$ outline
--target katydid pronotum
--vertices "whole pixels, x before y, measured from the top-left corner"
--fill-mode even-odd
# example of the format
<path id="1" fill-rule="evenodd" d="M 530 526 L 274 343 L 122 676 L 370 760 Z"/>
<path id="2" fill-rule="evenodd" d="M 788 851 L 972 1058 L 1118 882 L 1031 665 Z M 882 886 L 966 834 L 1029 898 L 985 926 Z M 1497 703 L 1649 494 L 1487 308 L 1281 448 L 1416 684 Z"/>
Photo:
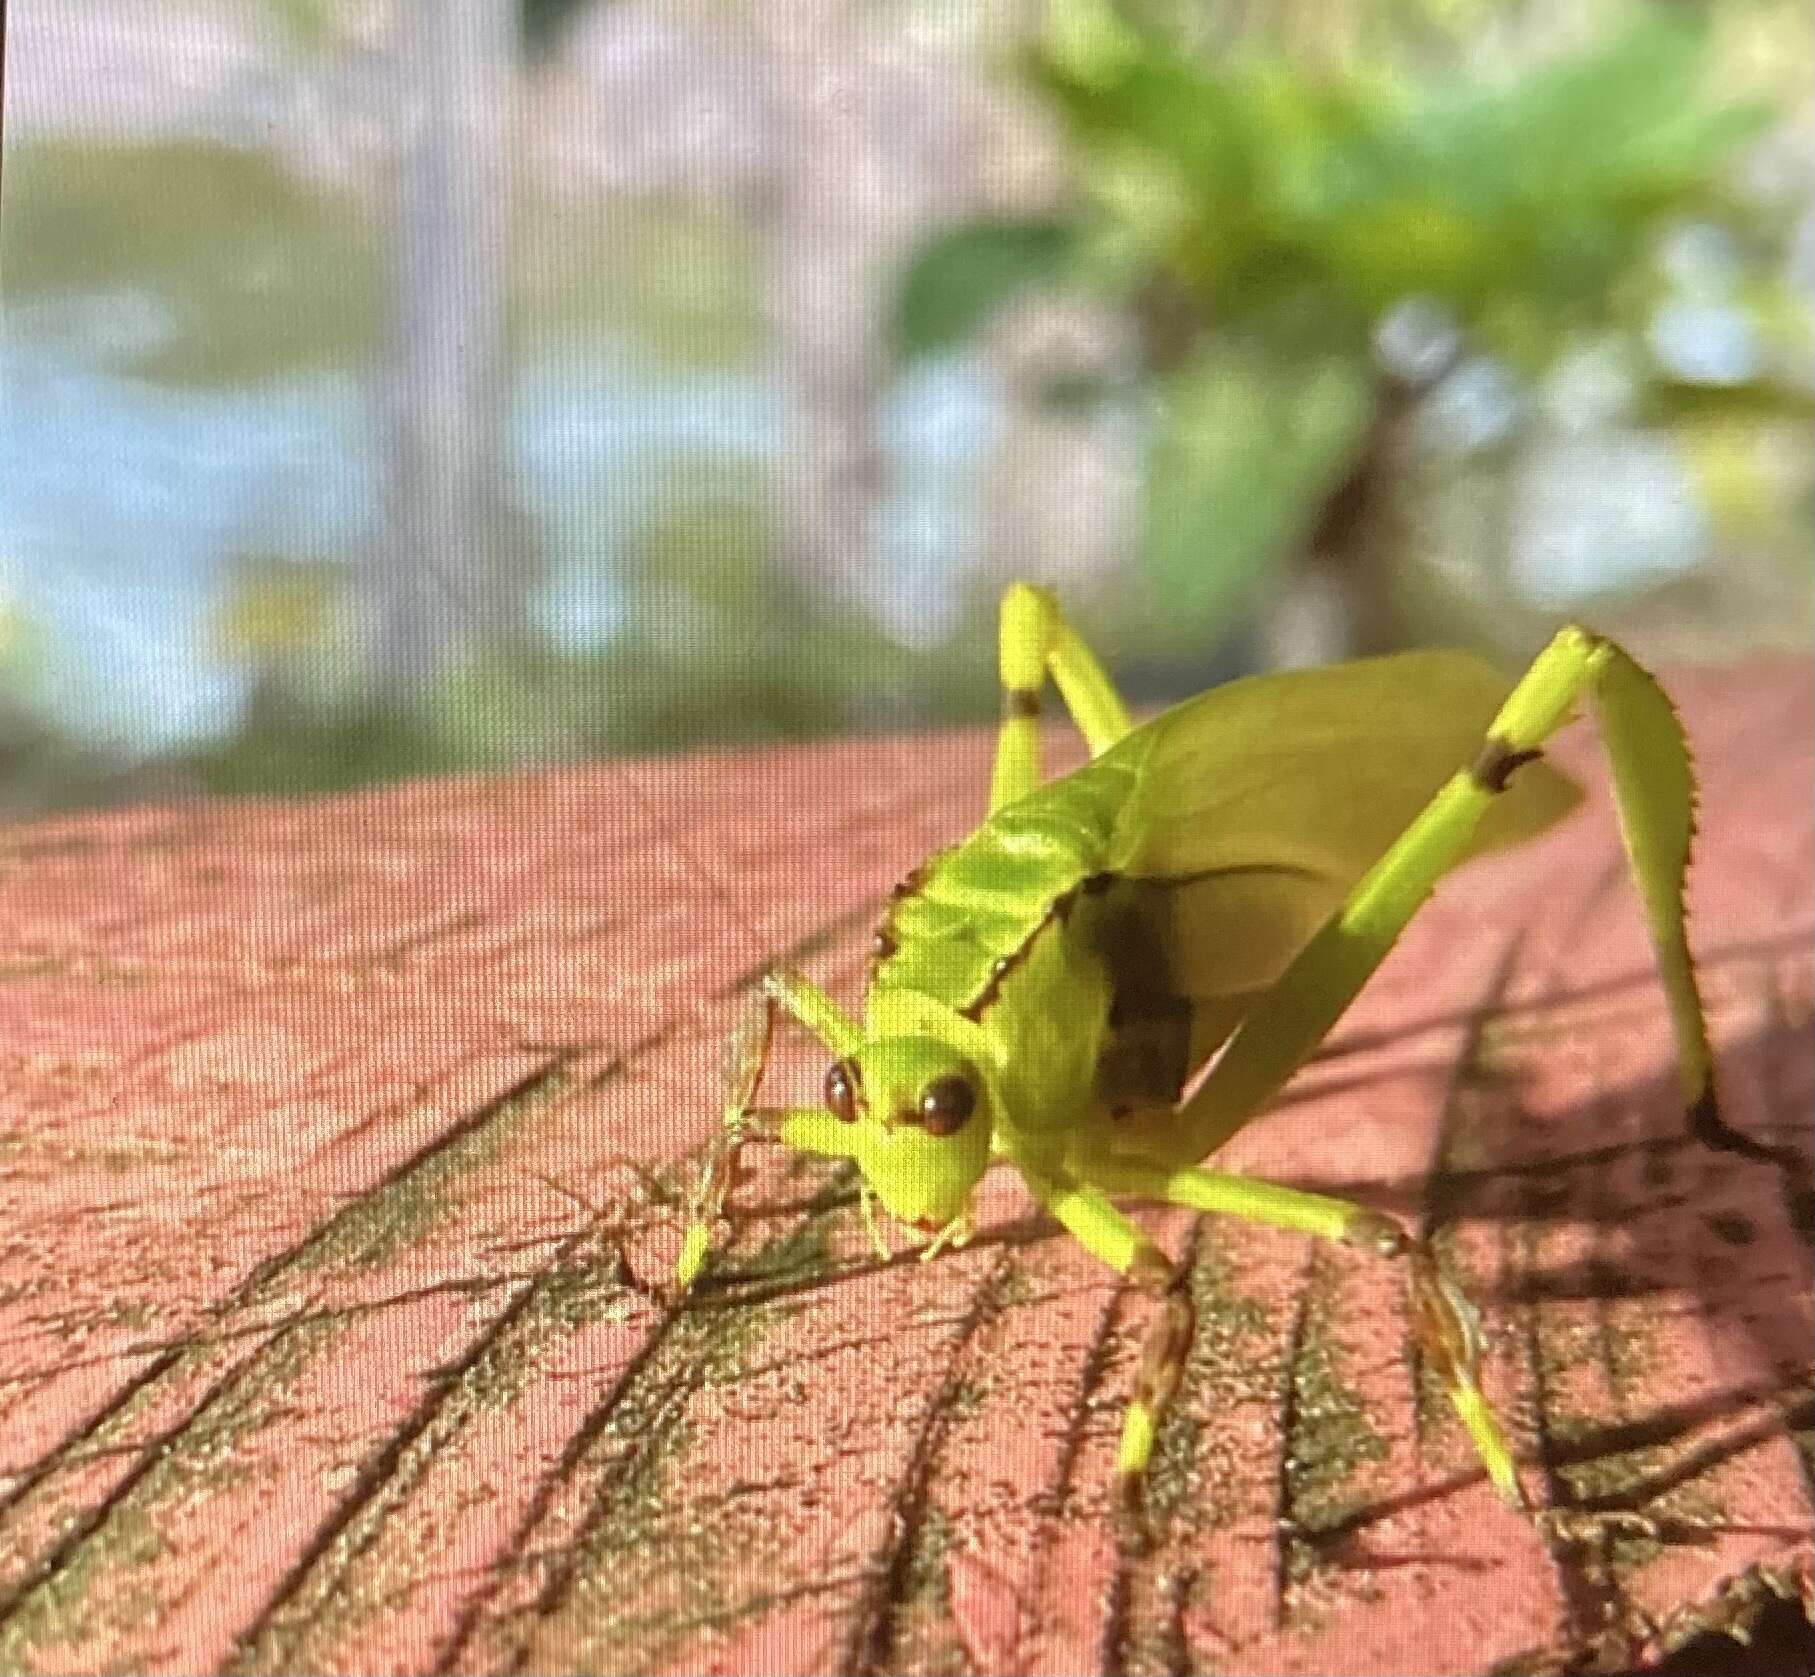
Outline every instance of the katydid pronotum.
<path id="1" fill-rule="evenodd" d="M 1622 831 L 1668 992 L 1690 1122 L 1706 1140 L 1722 1140 L 1706 1026 L 1685 935 L 1683 894 L 1693 823 L 1693 773 L 1673 707 L 1653 679 L 1614 643 L 1578 626 L 1564 628 L 1511 689 L 1488 665 L 1460 653 L 1420 652 L 1233 681 L 1138 725 L 1049 590 L 1016 583 L 1001 603 L 1000 664 L 1005 703 L 986 817 L 975 832 L 906 875 L 876 932 L 862 1023 L 797 971 L 766 974 L 733 1043 L 727 1107 L 692 1201 L 676 1278 L 684 1290 L 702 1274 L 743 1143 L 756 1136 L 858 1164 L 863 1219 L 885 1255 L 874 1207 L 931 1237 L 924 1255 L 969 1238 L 971 1194 L 992 1161 L 1012 1163 L 1033 1196 L 1077 1241 L 1157 1302 L 1120 1438 L 1117 1504 L 1128 1535 L 1142 1534 L 1142 1478 L 1194 1331 L 1187 1277 L 1116 1203 L 1153 1200 L 1292 1230 L 1406 1262 L 1413 1329 L 1500 1494 L 1523 1507 L 1512 1450 L 1480 1386 L 1481 1331 L 1475 1309 L 1428 1244 L 1385 1215 L 1344 1200 L 1207 1168 L 1201 1163 L 1254 1118 L 1324 1038 L 1445 872 L 1479 853 L 1534 837 L 1575 804 L 1579 791 L 1540 756 L 1580 699 L 1592 700 L 1610 761 Z M 762 1109 L 756 1102 L 777 1009 L 791 1016 L 831 1052 L 822 1108 Z M 1090 749 L 1087 765 L 1043 782 L 1039 706 L 1049 677 Z"/>

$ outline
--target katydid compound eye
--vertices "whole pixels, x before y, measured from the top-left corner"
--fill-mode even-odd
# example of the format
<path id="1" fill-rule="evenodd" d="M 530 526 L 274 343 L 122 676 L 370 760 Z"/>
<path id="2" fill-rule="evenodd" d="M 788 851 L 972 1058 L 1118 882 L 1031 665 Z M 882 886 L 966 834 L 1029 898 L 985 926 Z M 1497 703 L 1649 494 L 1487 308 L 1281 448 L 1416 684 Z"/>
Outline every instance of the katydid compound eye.
<path id="1" fill-rule="evenodd" d="M 825 1077 L 823 1092 L 826 1106 L 841 1121 L 851 1123 L 857 1120 L 856 1082 L 855 1071 L 849 1061 L 839 1061 L 830 1066 Z"/>
<path id="2" fill-rule="evenodd" d="M 939 1078 L 927 1085 L 920 1096 L 919 1111 L 921 1124 L 929 1134 L 941 1137 L 948 1136 L 959 1130 L 972 1114 L 975 1104 L 975 1090 L 963 1076 L 952 1075 Z"/>

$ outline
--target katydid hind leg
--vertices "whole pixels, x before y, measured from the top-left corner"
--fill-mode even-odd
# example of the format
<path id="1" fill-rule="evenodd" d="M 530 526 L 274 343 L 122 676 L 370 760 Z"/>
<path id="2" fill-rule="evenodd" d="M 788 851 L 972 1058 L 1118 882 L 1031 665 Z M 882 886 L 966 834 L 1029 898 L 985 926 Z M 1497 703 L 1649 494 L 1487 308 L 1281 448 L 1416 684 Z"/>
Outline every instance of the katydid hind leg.
<path id="1" fill-rule="evenodd" d="M 1683 734 L 1668 700 L 1647 673 L 1611 641 L 1573 625 L 1559 633 L 1508 695 L 1473 762 L 1456 771 L 1241 1023 L 1179 1113 L 1192 1157 L 1206 1157 L 1253 1118 L 1322 1041 L 1446 872 L 1460 859 L 1484 812 L 1586 697 L 1595 705 L 1610 759 L 1628 860 L 1642 899 L 1675 1029 L 1680 1077 L 1694 1133 L 1721 1146 L 1755 1148 L 1720 1120 L 1706 1024 L 1685 934 L 1684 890 L 1693 822 L 1693 775 Z"/>
<path id="2" fill-rule="evenodd" d="M 1477 757 L 1453 775 L 1244 1019 L 1177 1115 L 1187 1156 L 1206 1157 L 1251 1120 L 1325 1037 L 1445 873 L 1461 858 L 1485 811 L 1586 697 L 1595 704 L 1611 764 L 1625 849 L 1643 904 L 1670 1006 L 1680 1076 L 1693 1131 L 1716 1146 L 1755 1150 L 1720 1119 L 1705 1019 L 1686 938 L 1684 892 L 1693 824 L 1693 774 L 1684 737 L 1671 705 L 1651 677 L 1614 643 L 1573 625 L 1559 633 L 1514 688 L 1492 721 Z M 1473 1308 L 1424 1246 L 1388 1243 L 1410 1258 L 1414 1324 L 1495 1481 L 1509 1496 L 1517 1494 L 1509 1453 L 1476 1379 L 1479 1335 Z M 1312 1227 L 1322 1208 L 1278 1201 L 1280 1190 L 1244 1185 L 1210 1171 L 1166 1173 L 1166 1182 L 1141 1184 L 1125 1172 L 1118 1187 L 1171 1199 L 1188 1184 L 1186 1203 L 1344 1239 L 1349 1232 Z"/>
<path id="3" fill-rule="evenodd" d="M 1132 727 L 1128 711 L 1104 668 L 1066 617 L 1052 591 L 1019 581 L 1005 589 L 999 617 L 999 668 L 1004 700 L 989 802 L 990 813 L 1032 791 L 1042 780 L 1040 727 L 1043 689 L 1050 676 L 1094 758 L 1125 735 Z"/>

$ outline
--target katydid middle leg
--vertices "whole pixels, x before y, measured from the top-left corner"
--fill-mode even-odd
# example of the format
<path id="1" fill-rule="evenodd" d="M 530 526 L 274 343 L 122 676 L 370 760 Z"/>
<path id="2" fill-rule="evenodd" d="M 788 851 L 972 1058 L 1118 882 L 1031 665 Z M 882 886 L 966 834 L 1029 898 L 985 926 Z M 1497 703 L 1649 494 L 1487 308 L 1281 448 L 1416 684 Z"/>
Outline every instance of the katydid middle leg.
<path id="1" fill-rule="evenodd" d="M 1141 1495 L 1160 1421 L 1176 1393 L 1195 1332 L 1196 1316 L 1187 1270 L 1174 1264 L 1135 1222 L 1113 1205 L 1099 1186 L 1037 1174 L 1022 1167 L 1027 1182 L 1039 1201 L 1093 1254 L 1157 1301 L 1158 1309 L 1147 1331 L 1134 1390 L 1125 1413 L 1116 1466 L 1116 1506 L 1123 1540 L 1132 1547 L 1144 1548 L 1150 1537 Z"/>
<path id="2" fill-rule="evenodd" d="M 1346 1244 L 1409 1263 L 1414 1326 L 1420 1346 L 1441 1378 L 1498 1492 L 1514 1506 L 1524 1506 L 1509 1444 L 1479 1386 L 1480 1330 L 1476 1311 L 1427 1245 L 1386 1215 L 1345 1200 L 1197 1166 L 1170 1168 L 1113 1157 L 1090 1162 L 1089 1177 L 1107 1192 L 1130 1195 L 1237 1218 Z"/>

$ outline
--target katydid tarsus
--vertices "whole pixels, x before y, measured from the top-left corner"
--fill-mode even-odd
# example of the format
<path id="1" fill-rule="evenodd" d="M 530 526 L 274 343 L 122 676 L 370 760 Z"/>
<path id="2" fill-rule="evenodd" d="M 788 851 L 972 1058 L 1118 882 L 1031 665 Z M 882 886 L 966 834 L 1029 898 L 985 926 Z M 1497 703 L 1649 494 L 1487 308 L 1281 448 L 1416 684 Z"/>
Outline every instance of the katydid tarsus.
<path id="1" fill-rule="evenodd" d="M 1541 759 L 1544 744 L 1586 699 L 1596 714 L 1610 761 L 1622 834 L 1661 966 L 1692 1128 L 1713 1143 L 1736 1140 L 1718 1116 L 1707 1032 L 1685 935 L 1683 894 L 1693 825 L 1693 775 L 1677 716 L 1656 681 L 1609 639 L 1566 626 L 1514 686 L 1469 655 L 1419 652 L 1233 681 L 1136 726 L 1106 673 L 1046 589 L 1016 583 L 1002 599 L 999 646 L 1004 712 L 983 824 L 905 876 L 875 933 L 862 1021 L 797 971 L 767 973 L 733 1039 L 726 1107 L 691 1203 L 676 1278 L 685 1290 L 702 1274 L 743 1145 L 754 1137 L 857 1163 L 864 1220 L 880 1244 L 874 1208 L 930 1237 L 926 1255 L 968 1238 L 972 1192 L 992 1162 L 1012 1164 L 1035 1200 L 1092 1253 L 1154 1299 L 1156 1307 L 1122 1428 L 1116 1498 L 1129 1534 L 1142 1533 L 1141 1482 L 1195 1328 L 1187 1278 L 1116 1201 L 1156 1201 L 1308 1234 L 1405 1263 L 1414 1331 L 1499 1492 L 1523 1507 L 1512 1450 L 1481 1389 L 1478 1314 L 1428 1244 L 1384 1214 L 1348 1201 L 1207 1168 L 1203 1162 L 1251 1120 L 1318 1046 L 1446 872 L 1483 851 L 1535 837 L 1578 801 L 1575 785 Z M 777 1014 L 789 1015 L 832 1055 L 821 1107 L 766 1109 L 756 1103 Z M 1068 776 L 1042 780 L 1041 699 L 1050 679 L 1088 746 L 1091 760 Z"/>

